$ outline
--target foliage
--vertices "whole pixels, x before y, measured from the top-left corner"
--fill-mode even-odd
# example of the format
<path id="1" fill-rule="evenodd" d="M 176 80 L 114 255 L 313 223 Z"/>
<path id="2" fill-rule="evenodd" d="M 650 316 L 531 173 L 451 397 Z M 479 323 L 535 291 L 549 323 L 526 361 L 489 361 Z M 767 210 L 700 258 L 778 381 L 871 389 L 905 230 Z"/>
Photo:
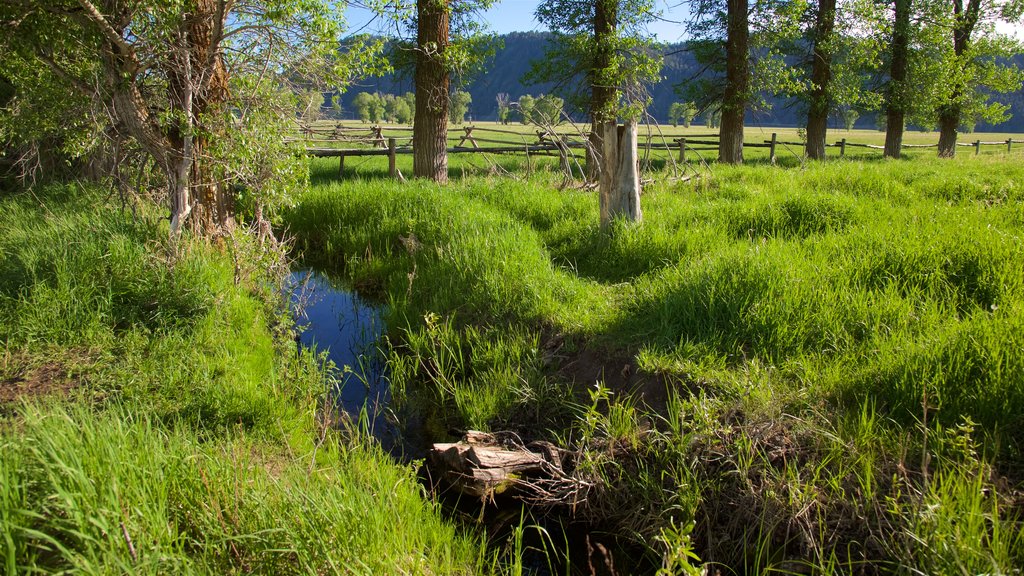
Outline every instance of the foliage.
<path id="1" fill-rule="evenodd" d="M 531 63 L 531 69 L 525 78 L 528 83 L 553 83 L 572 109 L 599 116 L 638 118 L 649 104 L 645 87 L 659 80 L 662 58 L 657 43 L 646 30 L 646 25 L 656 20 L 659 16 L 652 0 L 604 0 L 615 15 L 611 35 L 604 39 L 595 33 L 596 2 L 580 2 L 573 0 L 545 0 L 536 7 L 535 18 L 553 32 L 544 58 Z M 594 86 L 614 89 L 617 93 L 607 110 L 594 110 L 591 91 Z M 609 61 L 603 65 L 601 60 L 606 57 Z"/>
<path id="2" fill-rule="evenodd" d="M 450 121 L 455 124 L 462 124 L 469 109 L 472 99 L 469 93 L 464 91 L 459 90 L 452 93 L 449 108 Z"/>
<path id="3" fill-rule="evenodd" d="M 563 99 L 552 94 L 542 94 L 536 100 L 533 114 L 531 120 L 541 126 L 554 126 L 562 122 L 563 107 L 564 103 Z"/>
<path id="4" fill-rule="evenodd" d="M 679 102 L 673 102 L 669 109 L 668 116 L 669 123 L 676 127 L 681 121 L 687 129 L 698 112 L 696 105 L 692 102 L 681 103 Z"/>
<path id="5" fill-rule="evenodd" d="M 530 124 L 533 120 L 534 110 L 535 112 L 536 101 L 534 97 L 528 94 L 524 94 L 518 99 L 517 106 L 520 118 L 520 122 L 523 124 Z"/>
<path id="6" fill-rule="evenodd" d="M 293 94 L 346 85 L 352 75 L 374 67 L 374 41 L 351 39 L 342 54 L 336 50 L 342 29 L 341 5 L 331 0 L 303 0 L 219 2 L 208 1 L 136 3 L 57 0 L 42 11 L 22 2 L 0 2 L 0 16 L 5 32 L 0 43 L 0 75 L 14 82 L 17 92 L 18 114 L 0 114 L 6 137 L 26 142 L 36 136 L 25 128 L 37 113 L 49 132 L 66 133 L 61 125 L 45 122 L 46 113 L 80 117 L 84 101 L 94 104 L 89 127 L 94 135 L 113 133 L 121 145 L 138 147 L 149 158 L 139 161 L 138 170 L 151 160 L 169 186 L 172 234 L 176 234 L 196 205 L 212 211 L 205 193 L 190 200 L 191 188 L 208 187 L 227 194 L 224 184 L 238 167 L 203 150 L 207 141 L 242 140 L 254 127 L 237 128 L 250 120 L 250 110 L 260 115 L 275 113 L 294 118 L 295 102 L 279 107 L 278 88 L 289 85 Z M 245 182 L 250 193 L 260 196 L 265 186 L 280 187 L 295 171 L 287 168 L 283 173 L 261 171 L 265 179 Z M 68 123 L 74 137 L 61 139 L 81 142 L 82 124 Z M 247 86 L 252 90 L 229 90 L 231 81 Z M 79 156 L 87 149 L 70 146 L 67 150 Z M 275 94 L 273 102 L 258 100 L 263 94 Z"/>

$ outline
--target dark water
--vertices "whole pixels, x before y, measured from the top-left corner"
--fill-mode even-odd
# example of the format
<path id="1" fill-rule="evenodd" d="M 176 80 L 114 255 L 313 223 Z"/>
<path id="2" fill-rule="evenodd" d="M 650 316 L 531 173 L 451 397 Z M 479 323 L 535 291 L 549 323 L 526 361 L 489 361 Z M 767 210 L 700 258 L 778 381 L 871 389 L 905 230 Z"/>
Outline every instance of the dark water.
<path id="1" fill-rule="evenodd" d="M 394 422 L 388 418 L 390 401 L 389 384 L 384 362 L 377 348 L 378 342 L 384 333 L 383 308 L 366 301 L 340 283 L 319 272 L 307 270 L 301 270 L 290 273 L 288 285 L 296 322 L 301 329 L 298 340 L 302 346 L 326 352 L 328 357 L 336 366 L 335 376 L 339 381 L 332 393 L 336 407 L 344 411 L 342 416 L 357 424 L 365 410 L 363 423 L 369 431 L 389 451 L 399 444 L 399 434 Z"/>

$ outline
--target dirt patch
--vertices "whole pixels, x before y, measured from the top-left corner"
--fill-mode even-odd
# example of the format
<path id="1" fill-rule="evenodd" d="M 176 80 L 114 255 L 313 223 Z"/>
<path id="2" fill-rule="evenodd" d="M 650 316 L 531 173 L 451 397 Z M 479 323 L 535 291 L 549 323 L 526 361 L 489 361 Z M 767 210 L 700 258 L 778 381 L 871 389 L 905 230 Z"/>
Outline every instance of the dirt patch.
<path id="1" fill-rule="evenodd" d="M 10 404 L 20 400 L 58 394 L 65 395 L 78 386 L 78 381 L 63 362 L 55 361 L 49 361 L 36 365 L 24 365 L 7 371 L 0 379 L 0 404 Z"/>
<path id="2" fill-rule="evenodd" d="M 545 361 L 560 379 L 574 383 L 577 391 L 581 392 L 601 381 L 616 394 L 631 394 L 653 411 L 663 414 L 668 397 L 665 379 L 662 375 L 641 371 L 638 366 L 635 355 L 632 351 L 593 344 L 567 342 L 561 334 L 545 335 L 543 343 Z"/>

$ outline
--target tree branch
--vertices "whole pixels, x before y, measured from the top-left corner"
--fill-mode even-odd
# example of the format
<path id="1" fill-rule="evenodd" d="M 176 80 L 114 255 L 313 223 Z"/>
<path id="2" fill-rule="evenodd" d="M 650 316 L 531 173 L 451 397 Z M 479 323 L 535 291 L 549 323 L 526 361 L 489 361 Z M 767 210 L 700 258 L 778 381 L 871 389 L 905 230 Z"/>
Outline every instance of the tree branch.
<path id="1" fill-rule="evenodd" d="M 119 49 L 123 56 L 134 60 L 134 51 L 121 35 L 109 23 L 99 10 L 88 0 L 78 0 L 79 4 L 83 7 L 89 19 L 93 21 L 100 29 L 101 32 L 108 41 Z"/>

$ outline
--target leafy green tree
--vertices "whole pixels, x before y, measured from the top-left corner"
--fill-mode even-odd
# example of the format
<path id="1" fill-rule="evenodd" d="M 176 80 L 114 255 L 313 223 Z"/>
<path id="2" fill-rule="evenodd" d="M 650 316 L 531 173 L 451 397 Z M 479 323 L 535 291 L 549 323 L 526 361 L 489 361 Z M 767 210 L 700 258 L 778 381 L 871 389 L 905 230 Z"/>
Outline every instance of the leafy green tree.
<path id="1" fill-rule="evenodd" d="M 359 92 L 354 98 L 352 104 L 360 121 L 364 123 L 370 122 L 373 116 L 374 104 L 375 98 L 373 94 L 365 92 Z"/>
<path id="2" fill-rule="evenodd" d="M 848 132 L 852 130 L 856 122 L 859 117 L 859 113 L 853 108 L 846 108 L 839 112 L 845 129 Z"/>
<path id="3" fill-rule="evenodd" d="M 692 38 L 689 45 L 704 70 L 700 77 L 680 88 L 703 108 L 714 107 L 720 116 L 719 162 L 742 163 L 744 119 L 748 109 L 767 108 L 767 102 L 758 95 L 763 93 L 776 94 L 792 90 L 796 82 L 797 71 L 784 60 L 783 48 L 799 36 L 799 20 L 804 4 L 793 0 L 696 0 L 691 4 L 693 16 L 689 28 Z"/>
<path id="4" fill-rule="evenodd" d="M 25 102 L 47 95 L 33 90 L 40 82 L 50 86 L 49 94 L 64 93 L 70 106 L 86 101 L 96 104 L 95 125 L 139 150 L 145 162 L 151 161 L 167 185 L 172 239 L 188 227 L 201 234 L 214 235 L 231 226 L 234 198 L 231 184 L 241 184 L 263 202 L 293 187 L 304 170 L 283 141 L 284 129 L 294 122 L 295 90 L 287 87 L 299 84 L 309 90 L 347 85 L 350 73 L 368 63 L 360 42 L 351 42 L 341 58 L 337 51 L 343 24 L 341 6 L 332 0 L 271 0 L 261 1 L 195 0 L 144 2 L 116 0 L 49 0 L 41 2 L 0 1 L 0 75 L 10 80 Z M 253 45 L 276 46 L 275 50 L 251 50 Z M 59 110 L 68 111 L 68 106 L 53 100 Z"/>
<path id="5" fill-rule="evenodd" d="M 545 126 L 553 126 L 561 123 L 564 104 L 564 100 L 561 98 L 552 94 L 542 95 L 536 99 L 534 111 L 532 118 L 533 122 Z"/>
<path id="6" fill-rule="evenodd" d="M 676 102 L 670 105 L 669 112 L 669 121 L 675 128 L 681 121 L 687 129 L 691 124 L 698 111 L 696 105 L 692 102 Z"/>
<path id="7" fill-rule="evenodd" d="M 305 124 L 311 124 L 320 118 L 321 110 L 324 104 L 323 92 L 315 90 L 311 90 L 299 95 L 299 106 L 298 114 L 301 120 Z"/>
<path id="8" fill-rule="evenodd" d="M 530 94 L 524 94 L 517 100 L 519 115 L 520 113 L 520 120 L 522 124 L 527 124 L 531 123 L 535 105 L 535 100 Z"/>
<path id="9" fill-rule="evenodd" d="M 532 82 L 550 82 L 565 87 L 564 95 L 575 109 L 587 110 L 591 120 L 590 145 L 587 158 L 587 174 L 592 179 L 597 178 L 598 168 L 594 152 L 602 150 L 603 124 L 615 121 L 619 116 L 637 119 L 649 103 L 644 86 L 658 80 L 662 58 L 645 26 L 658 17 L 652 0 L 596 0 L 589 2 L 574 0 L 543 0 L 538 6 L 534 16 L 554 34 L 553 38 L 544 60 L 534 63 L 527 79 Z"/>
<path id="10" fill-rule="evenodd" d="M 990 0 L 958 0 L 948 0 L 949 39 L 943 51 L 946 62 L 943 76 L 938 82 L 941 92 L 937 114 L 940 131 L 938 154 L 941 158 L 955 156 L 958 127 L 965 123 L 973 124 L 980 120 L 995 124 L 1007 119 L 1007 106 L 991 101 L 993 94 L 1019 90 L 1024 80 L 1022 71 L 1008 62 L 1022 47 L 1010 38 L 996 32 L 994 24 L 998 21 L 1024 26 L 1020 11 L 1024 8 L 1024 3 L 997 3 Z"/>
<path id="11" fill-rule="evenodd" d="M 472 102 L 471 96 L 468 92 L 462 91 L 456 91 L 451 95 L 450 106 L 450 119 L 453 124 L 462 124 Z"/>
<path id="12" fill-rule="evenodd" d="M 395 99 L 394 110 L 394 121 L 400 124 L 409 124 L 412 120 L 412 109 L 406 99 L 401 97 Z"/>

